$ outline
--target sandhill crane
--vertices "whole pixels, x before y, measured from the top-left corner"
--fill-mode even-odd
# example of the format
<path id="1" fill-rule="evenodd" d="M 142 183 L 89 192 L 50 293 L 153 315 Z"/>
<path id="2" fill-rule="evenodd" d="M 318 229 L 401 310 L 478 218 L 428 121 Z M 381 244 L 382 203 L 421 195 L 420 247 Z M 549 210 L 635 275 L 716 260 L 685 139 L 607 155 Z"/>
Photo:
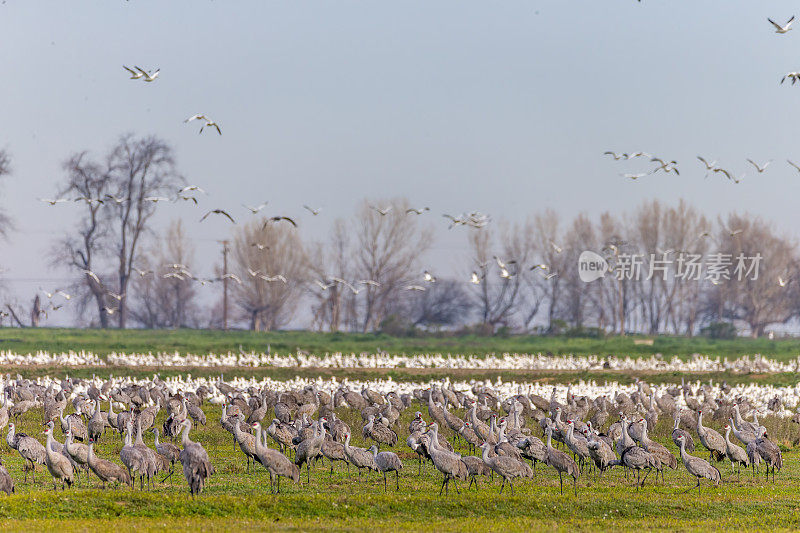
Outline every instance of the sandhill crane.
<path id="1" fill-rule="evenodd" d="M 154 446 L 157 452 L 165 461 L 169 463 L 169 473 L 161 481 L 162 483 L 174 473 L 174 464 L 179 461 L 180 449 L 175 445 L 169 442 L 165 443 L 159 442 L 159 433 L 158 428 L 152 428 L 151 431 L 155 434 Z"/>
<path id="2" fill-rule="evenodd" d="M 783 463 L 781 452 L 777 445 L 776 445 L 767 438 L 766 431 L 763 427 L 760 435 L 754 442 L 758 453 L 766 464 L 766 476 L 768 479 L 770 468 L 772 471 L 773 483 L 776 468 L 780 472 Z"/>
<path id="3" fill-rule="evenodd" d="M 590 456 L 598 469 L 600 478 L 604 471 L 611 467 L 617 458 L 612 448 L 604 441 L 597 438 L 590 431 L 587 427 L 583 432 L 586 438 Z"/>
<path id="4" fill-rule="evenodd" d="M 522 456 L 532 461 L 533 469 L 535 471 L 537 462 L 546 462 L 547 453 L 545 444 L 537 437 L 533 436 L 529 436 L 517 442 L 517 447 L 520 449 Z"/>
<path id="5" fill-rule="evenodd" d="M 284 477 L 291 478 L 295 483 L 299 482 L 300 474 L 300 469 L 285 456 L 281 453 L 268 447 L 266 443 L 266 437 L 262 438 L 262 428 L 260 422 L 256 422 L 251 425 L 255 433 L 255 438 L 256 452 L 259 458 L 259 462 L 267 469 L 270 475 L 270 486 L 271 492 L 275 493 L 275 478 L 277 478 L 277 492 L 280 493 L 280 477 Z"/>
<path id="6" fill-rule="evenodd" d="M 575 426 L 574 421 L 568 419 L 567 424 L 567 432 L 564 441 L 567 446 L 578 458 L 579 467 L 582 471 L 584 460 L 590 457 L 587 440 L 585 438 L 576 436 L 574 432 Z"/>
<path id="7" fill-rule="evenodd" d="M 333 473 L 333 463 L 336 461 L 340 461 L 346 464 L 349 472 L 349 465 L 344 454 L 344 445 L 341 443 L 334 440 L 329 436 L 325 437 L 320 451 L 323 457 L 331 462 L 330 472 L 332 477 Z"/>
<path id="8" fill-rule="evenodd" d="M 466 464 L 461 459 L 460 455 L 451 452 L 440 447 L 438 443 L 438 427 L 437 423 L 432 423 L 425 434 L 425 439 L 423 442 L 427 444 L 426 448 L 435 467 L 444 475 L 442 484 L 439 495 L 444 491 L 447 495 L 449 487 L 449 482 L 452 480 L 457 493 L 459 493 L 455 479 L 467 480 L 469 476 Z"/>
<path id="9" fill-rule="evenodd" d="M 298 444 L 295 454 L 295 464 L 301 469 L 304 463 L 307 468 L 307 479 L 310 484 L 310 462 L 318 457 L 321 451 L 326 431 L 323 425 L 327 422 L 327 418 L 321 417 L 314 426 L 314 434 L 309 438 L 307 438 Z"/>
<path id="10" fill-rule="evenodd" d="M 559 473 L 560 487 L 561 494 L 563 495 L 563 479 L 562 474 L 565 473 L 573 477 L 573 486 L 575 495 L 577 495 L 577 490 L 576 485 L 580 472 L 579 468 L 573 459 L 563 452 L 553 449 L 551 443 L 553 431 L 553 427 L 549 426 L 546 431 L 547 437 L 547 455 L 546 464 L 556 469 Z"/>
<path id="11" fill-rule="evenodd" d="M 345 434 L 344 453 L 349 464 L 353 464 L 358 470 L 360 479 L 362 469 L 365 468 L 369 470 L 377 470 L 377 466 L 374 461 L 372 454 L 365 449 L 357 447 L 350 446 L 350 433 Z"/>
<path id="12" fill-rule="evenodd" d="M 122 466 L 102 458 L 97 457 L 94 453 L 94 441 L 90 437 L 89 441 L 87 457 L 87 463 L 89 467 L 102 482 L 102 488 L 105 489 L 106 483 L 111 482 L 125 483 L 132 486 L 131 476 L 127 470 Z"/>
<path id="13" fill-rule="evenodd" d="M 373 445 L 369 450 L 373 454 L 373 458 L 378 470 L 382 472 L 384 477 L 384 483 L 385 493 L 387 490 L 387 483 L 386 476 L 387 472 L 395 471 L 396 481 L 396 490 L 399 490 L 399 472 L 403 467 L 402 463 L 397 454 L 388 451 L 380 452 L 379 453 L 377 445 Z"/>
<path id="14" fill-rule="evenodd" d="M 681 410 L 677 410 L 675 414 L 673 431 L 671 435 L 672 439 L 676 446 L 680 447 L 680 444 L 678 440 L 678 436 L 683 436 L 685 445 L 687 451 L 692 452 L 694 451 L 694 442 L 692 437 L 690 433 L 685 430 L 679 428 L 680 423 L 681 419 L 680 416 Z"/>
<path id="15" fill-rule="evenodd" d="M 82 441 L 87 438 L 87 429 L 83 422 L 83 420 L 79 414 L 71 414 L 66 417 L 63 416 L 64 406 L 60 406 L 58 412 L 62 431 L 64 434 L 71 429 L 74 439 Z"/>
<path id="16" fill-rule="evenodd" d="M 60 453 L 53 451 L 53 446 L 54 439 L 53 435 L 54 423 L 49 421 L 45 433 L 47 440 L 45 448 L 45 463 L 53 479 L 54 490 L 57 490 L 56 480 L 62 480 L 62 490 L 65 490 L 65 484 L 70 487 L 74 481 L 74 472 L 71 461 Z"/>
<path id="17" fill-rule="evenodd" d="M 136 449 L 133 445 L 132 438 L 132 422 L 129 419 L 124 436 L 124 444 L 120 452 L 120 458 L 123 464 L 128 468 L 131 478 L 135 480 L 134 471 L 138 474 L 142 489 L 143 487 L 143 476 L 147 473 L 148 465 L 146 458 L 142 455 L 141 450 Z"/>
<path id="18" fill-rule="evenodd" d="M 698 409 L 697 428 L 697 432 L 701 442 L 710 452 L 710 458 L 718 462 L 724 460 L 726 456 L 726 449 L 725 440 L 719 433 L 712 429 L 703 426 L 702 421 L 703 411 Z"/>
<path id="19" fill-rule="evenodd" d="M 88 469 L 88 447 L 87 445 L 73 442 L 73 436 L 70 430 L 66 434 L 62 453 L 66 453 L 76 464 L 81 465 L 84 469 Z M 88 480 L 88 470 L 87 471 L 87 482 Z"/>
<path id="20" fill-rule="evenodd" d="M 105 430 L 106 424 L 102 418 L 100 408 L 100 397 L 95 402 L 95 408 L 92 417 L 89 421 L 86 431 L 88 438 L 93 438 L 96 442 Z"/>
<path id="21" fill-rule="evenodd" d="M 642 430 L 641 443 L 643 448 L 648 452 L 654 455 L 660 461 L 661 465 L 665 465 L 672 469 L 677 469 L 678 464 L 677 459 L 668 449 L 659 443 L 649 439 L 648 430 L 648 422 L 644 419 L 640 419 L 640 423 L 642 424 Z M 663 479 L 663 468 L 659 468 Z"/>
<path id="22" fill-rule="evenodd" d="M 504 478 L 500 491 L 501 495 L 506 483 L 510 484 L 512 495 L 514 491 L 512 480 L 517 477 L 533 477 L 533 471 L 528 465 L 512 457 L 506 456 L 501 456 L 489 457 L 489 451 L 491 446 L 488 442 L 484 442 L 481 446 L 483 462 L 493 471 Z"/>
<path id="23" fill-rule="evenodd" d="M 466 466 L 470 482 L 468 486 L 468 490 L 474 483 L 478 491 L 478 484 L 476 478 L 477 476 L 482 475 L 487 477 L 492 474 L 492 470 L 481 458 L 473 456 L 463 456 L 461 459 Z"/>
<path id="24" fill-rule="evenodd" d="M 396 446 L 398 437 L 395 432 L 382 423 L 376 421 L 374 415 L 369 415 L 367 424 L 363 428 L 363 433 L 365 437 L 373 440 L 379 444 L 385 444 L 389 446 Z"/>
<path id="25" fill-rule="evenodd" d="M 3 464 L 0 458 L 0 491 L 4 492 L 9 495 L 15 492 L 14 482 L 5 466 Z"/>
<path id="26" fill-rule="evenodd" d="M 35 483 L 35 464 L 40 464 L 44 465 L 46 460 L 46 453 L 43 445 L 37 440 L 22 432 L 15 433 L 15 423 L 8 423 L 9 430 L 7 434 L 7 444 L 13 449 L 17 450 L 20 455 L 26 462 L 23 468 L 25 475 L 24 481 L 27 482 L 27 472 L 32 471 L 33 483 Z"/>
<path id="27" fill-rule="evenodd" d="M 239 410 L 237 414 L 234 418 L 235 421 L 232 427 L 234 437 L 240 448 L 246 457 L 247 469 L 247 473 L 250 473 L 250 466 L 252 461 L 260 461 L 259 457 L 256 452 L 256 438 L 253 434 L 242 432 L 241 425 L 245 419 L 244 414 Z"/>
<path id="28" fill-rule="evenodd" d="M 724 428 L 725 430 L 726 454 L 727 457 L 731 462 L 732 471 L 736 465 L 738 465 L 737 476 L 737 480 L 739 477 L 742 464 L 747 468 L 750 464 L 749 458 L 745 450 L 739 446 L 730 442 L 729 437 L 731 430 L 731 424 L 726 424 Z"/>
<path id="29" fill-rule="evenodd" d="M 700 479 L 704 477 L 710 480 L 717 486 L 721 480 L 721 475 L 718 469 L 703 459 L 687 454 L 685 447 L 685 437 L 681 434 L 677 438 L 680 445 L 681 458 L 684 465 L 688 472 L 697 478 L 697 484 L 683 492 L 690 492 L 694 487 L 698 488 L 698 494 L 700 491 Z"/>
<path id="30" fill-rule="evenodd" d="M 179 458 L 182 464 L 184 475 L 188 484 L 193 497 L 198 493 L 202 492 L 206 479 L 215 473 L 214 467 L 211 463 L 207 453 L 201 444 L 190 440 L 189 433 L 192 425 L 190 420 L 186 419 L 181 422 L 182 430 L 182 442 L 183 450 L 179 453 Z"/>
<path id="31" fill-rule="evenodd" d="M 653 454 L 638 446 L 631 446 L 623 451 L 617 463 L 623 465 L 628 468 L 636 471 L 637 478 L 636 483 L 637 488 L 643 485 L 653 468 L 660 471 L 662 467 L 660 460 Z M 640 472 L 645 469 L 648 471 L 644 478 L 640 480 Z"/>

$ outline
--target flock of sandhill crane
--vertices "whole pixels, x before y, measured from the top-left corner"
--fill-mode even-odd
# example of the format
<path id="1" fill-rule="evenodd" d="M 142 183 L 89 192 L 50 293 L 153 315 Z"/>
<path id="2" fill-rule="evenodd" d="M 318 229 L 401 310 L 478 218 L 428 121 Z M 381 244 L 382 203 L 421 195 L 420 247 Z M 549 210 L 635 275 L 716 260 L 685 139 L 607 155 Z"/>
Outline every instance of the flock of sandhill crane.
<path id="1" fill-rule="evenodd" d="M 208 425 L 203 404 L 221 412 L 217 422 L 232 435 L 234 448 L 243 454 L 249 471 L 257 462 L 269 473 L 271 490 L 279 493 L 281 476 L 299 483 L 303 466 L 310 484 L 312 464 L 328 460 L 332 475 L 336 461 L 358 469 L 382 473 L 387 491 L 387 476 L 394 472 L 396 490 L 400 490 L 401 455 L 418 458 L 420 475 L 423 461 L 430 461 L 443 476 L 439 495 L 459 480 L 477 486 L 479 475 L 502 477 L 501 492 L 520 478 L 532 478 L 539 462 L 557 471 L 562 495 L 564 477 L 572 479 L 575 493 L 579 478 L 593 471 L 598 478 L 615 465 L 624 468 L 626 477 L 635 476 L 635 487 L 643 486 L 648 476 L 683 466 L 697 481 L 698 492 L 703 477 L 718 486 L 722 476 L 716 464 L 729 461 L 738 478 L 742 466 L 756 470 L 763 464 L 767 478 L 782 469 L 782 454 L 754 413 L 752 422 L 741 417 L 753 408 L 745 398 L 732 399 L 714 393 L 712 387 L 673 386 L 660 396 L 641 380 L 633 394 L 618 393 L 614 396 L 577 397 L 568 389 L 565 403 L 558 400 L 555 387 L 549 400 L 533 393 L 502 396 L 485 384 L 475 383 L 470 390 L 456 390 L 447 381 L 408 393 L 380 393 L 365 387 L 359 393 L 342 384 L 325 392 L 313 384 L 297 391 L 238 386 L 221 379 L 192 391 L 171 388 L 156 376 L 151 380 L 134 382 L 126 378 L 82 380 L 69 378 L 48 386 L 21 378 L 1 382 L 0 428 L 8 426 L 6 442 L 24 461 L 25 483 L 30 472 L 35 483 L 36 465 L 45 465 L 55 488 L 72 486 L 81 471 L 96 476 L 104 489 L 107 484 L 150 485 L 160 471 L 169 479 L 179 462 L 192 495 L 199 494 L 216 469 L 204 446 L 190 438 L 193 424 Z M 672 439 L 679 451 L 679 458 L 649 435 L 661 416 L 674 419 Z M 16 430 L 19 418 L 37 416 L 42 412 L 46 442 Z M 98 440 L 113 439 L 115 431 L 124 442 L 118 457 L 100 457 L 94 447 Z M 406 448 L 398 447 L 401 413 L 416 406 L 427 410 L 429 421 L 417 410 L 407 428 Z M 336 411 L 352 422 L 361 420 L 360 437 L 376 444 L 368 449 L 351 445 L 353 432 Z M 0 460 L 0 490 L 11 493 L 15 483 Z M 724 423 L 724 436 L 707 425 L 708 418 Z M 480 450 L 479 455 L 458 454 L 453 447 L 459 443 L 468 450 Z M 155 434 L 152 448 L 143 441 L 146 431 Z M 57 427 L 64 436 L 63 444 L 54 434 Z M 166 412 L 160 425 L 156 422 L 162 408 Z M 397 451 L 379 451 L 380 445 Z"/>

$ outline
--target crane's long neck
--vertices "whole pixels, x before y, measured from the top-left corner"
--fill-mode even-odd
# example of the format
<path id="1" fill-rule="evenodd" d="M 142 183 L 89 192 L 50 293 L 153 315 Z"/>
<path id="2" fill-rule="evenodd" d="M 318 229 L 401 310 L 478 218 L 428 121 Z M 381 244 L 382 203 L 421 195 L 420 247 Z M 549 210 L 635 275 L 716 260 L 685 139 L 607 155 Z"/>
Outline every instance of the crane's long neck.
<path id="1" fill-rule="evenodd" d="M 730 436 L 731 429 L 730 425 L 726 428 L 725 437 L 726 443 L 729 447 L 731 444 L 731 443 L 729 439 L 729 434 Z"/>
<path id="2" fill-rule="evenodd" d="M 485 445 L 481 446 L 482 450 L 482 458 L 485 463 L 489 463 L 489 446 L 484 444 Z"/>
<path id="3" fill-rule="evenodd" d="M 551 442 L 552 438 L 552 429 L 548 428 L 547 435 L 547 446 L 548 448 L 552 448 Z"/>
<path id="4" fill-rule="evenodd" d="M 94 447 L 94 442 L 90 442 L 88 446 L 87 464 L 91 465 L 94 463 L 94 459 L 95 459 L 93 447 Z"/>
<path id="5" fill-rule="evenodd" d="M 154 438 L 154 446 L 158 447 L 159 443 L 159 433 L 157 429 L 155 429 L 154 432 L 155 437 Z"/>
<path id="6" fill-rule="evenodd" d="M 59 409 L 59 418 L 62 423 L 66 423 L 66 420 L 63 415 L 63 408 L 61 409 Z"/>
<path id="7" fill-rule="evenodd" d="M 701 410 L 698 414 L 698 430 L 706 429 L 703 426 L 702 422 L 702 418 L 703 414 Z"/>
<path id="8" fill-rule="evenodd" d="M 261 438 L 262 430 L 260 424 L 255 426 L 255 444 L 256 452 L 258 453 L 263 448 Z"/>
<path id="9" fill-rule="evenodd" d="M 350 445 L 349 447 L 351 435 L 348 433 L 346 436 L 344 444 L 344 448 L 349 451 Z"/>
<path id="10" fill-rule="evenodd" d="M 686 462 L 689 456 L 686 451 L 685 448 L 685 439 L 681 439 L 680 452 L 682 460 L 682 461 Z"/>
<path id="11" fill-rule="evenodd" d="M 644 444 L 649 442 L 648 433 L 647 422 L 648 421 L 644 420 L 641 422 L 642 426 L 641 440 Z"/>
<path id="12" fill-rule="evenodd" d="M 193 442 L 189 439 L 189 437 L 190 425 L 186 422 L 183 427 L 182 435 L 181 439 L 183 447 L 185 447 Z"/>

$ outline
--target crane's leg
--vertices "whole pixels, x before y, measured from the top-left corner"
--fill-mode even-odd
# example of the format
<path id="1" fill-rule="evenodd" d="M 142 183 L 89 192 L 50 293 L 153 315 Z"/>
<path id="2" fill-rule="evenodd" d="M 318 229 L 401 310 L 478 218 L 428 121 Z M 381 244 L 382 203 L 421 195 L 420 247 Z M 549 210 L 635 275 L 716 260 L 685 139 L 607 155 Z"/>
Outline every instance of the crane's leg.
<path id="1" fill-rule="evenodd" d="M 563 496 L 563 482 L 562 473 L 563 472 L 559 471 L 560 489 L 561 496 L 562 494 Z"/>
<path id="2" fill-rule="evenodd" d="M 573 483 L 574 495 L 577 496 L 577 489 L 576 485 L 577 481 L 577 477 L 573 476 Z"/>
<path id="3" fill-rule="evenodd" d="M 310 485 L 310 466 L 309 462 L 306 462 L 307 470 L 307 481 Z"/>
<path id="4" fill-rule="evenodd" d="M 506 479 L 504 478 L 503 477 L 503 481 L 501 485 L 500 494 L 502 494 L 503 490 L 504 487 L 506 483 Z"/>
<path id="5" fill-rule="evenodd" d="M 444 490 L 447 477 L 445 476 L 443 480 L 439 495 L 440 496 L 442 495 L 442 491 Z"/>
<path id="6" fill-rule="evenodd" d="M 460 494 L 460 492 L 458 488 L 457 483 L 455 479 L 456 478 L 452 478 L 452 482 L 454 483 L 454 487 L 456 490 L 457 494 L 461 495 Z"/>
<path id="7" fill-rule="evenodd" d="M 399 473 L 396 469 L 395 471 L 396 481 L 396 490 L 399 491 Z"/>
<path id="8" fill-rule="evenodd" d="M 384 484 L 385 494 L 387 491 L 387 486 L 386 473 L 384 470 L 383 474 L 384 480 Z"/>
<path id="9" fill-rule="evenodd" d="M 513 484 L 511 480 L 509 480 L 509 485 L 511 489 L 512 495 L 514 494 L 514 489 Z"/>

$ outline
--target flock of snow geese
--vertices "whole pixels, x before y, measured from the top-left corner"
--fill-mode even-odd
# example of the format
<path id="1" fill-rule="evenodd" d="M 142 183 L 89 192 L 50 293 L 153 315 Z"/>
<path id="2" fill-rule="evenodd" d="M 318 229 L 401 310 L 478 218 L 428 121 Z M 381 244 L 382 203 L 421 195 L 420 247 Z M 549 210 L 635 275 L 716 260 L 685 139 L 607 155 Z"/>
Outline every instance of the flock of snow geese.
<path id="1" fill-rule="evenodd" d="M 356 468 L 360 479 L 364 469 L 382 474 L 387 492 L 387 475 L 394 473 L 396 490 L 400 490 L 400 474 L 407 478 L 402 461 L 419 460 L 418 477 L 425 461 L 443 475 L 439 495 L 461 480 L 477 490 L 479 477 L 502 477 L 500 492 L 526 478 L 542 480 L 547 473 L 534 476 L 538 463 L 555 470 L 563 495 L 563 478 L 572 478 L 576 495 L 578 479 L 594 475 L 598 483 L 607 470 L 620 467 L 638 490 L 652 472 L 664 478 L 665 471 L 683 466 L 696 483 L 686 490 L 699 489 L 702 478 L 717 486 L 722 481 L 721 466 L 730 463 L 730 480 L 741 475 L 741 466 L 774 478 L 784 465 L 781 452 L 771 435 L 782 430 L 767 416 L 784 411 L 788 396 L 773 395 L 766 403 L 745 394 L 746 388 L 712 384 L 650 385 L 640 380 L 630 386 L 601 387 L 584 383 L 564 388 L 541 384 L 513 385 L 480 381 L 453 383 L 447 380 L 427 383 L 304 381 L 197 379 L 178 377 L 163 379 L 156 375 L 149 379 L 113 378 L 71 379 L 0 377 L 0 429 L 7 427 L 6 444 L 20 456 L 25 484 L 30 473 L 35 486 L 37 464 L 46 466 L 55 490 L 74 485 L 83 471 L 89 486 L 122 486 L 150 488 L 160 472 L 168 480 L 179 463 L 192 496 L 199 494 L 214 475 L 221 459 L 246 462 L 247 472 L 258 463 L 269 473 L 271 492 L 280 492 L 280 478 L 311 484 L 311 467 L 328 460 L 332 475 L 336 461 Z M 17 482 L 0 460 L 0 491 L 13 493 Z M 17 429 L 19 424 L 38 425 L 44 422 L 46 443 Z M 210 431 L 230 431 L 234 445 L 233 454 L 210 435 Z M 123 443 L 117 455 L 95 449 L 95 442 L 110 443 L 118 439 Z M 679 457 L 656 439 L 669 435 L 677 448 Z M 354 436 L 373 446 L 367 449 L 355 445 Z M 661 432 L 656 429 L 659 419 L 670 421 Z M 315 483 L 324 483 L 324 477 L 315 469 Z M 152 446 L 144 441 L 149 432 L 154 435 Z M 55 432 L 60 427 L 63 443 Z"/>
<path id="2" fill-rule="evenodd" d="M 671 172 L 680 175 L 677 165 L 677 161 L 664 159 L 645 152 L 619 153 L 612 151 L 606 151 L 603 155 L 610 155 L 615 161 L 626 160 L 631 160 L 642 157 L 658 165 L 648 171 L 635 173 L 620 173 L 622 177 L 635 180 L 652 175 L 660 170 L 667 174 Z M 711 173 L 718 173 L 724 176 L 730 181 L 737 184 L 743 180 L 746 174 L 737 175 L 733 172 L 717 165 L 715 161 L 710 162 L 702 156 L 698 155 L 697 159 L 702 163 L 706 171 L 706 177 Z M 791 29 L 796 16 L 792 16 L 782 25 L 767 17 L 768 22 L 774 27 L 777 34 L 787 34 Z M 762 174 L 770 164 L 771 160 L 761 164 L 747 157 L 746 161 L 754 168 L 756 174 Z M 780 84 L 789 79 L 793 85 L 800 80 L 800 72 L 793 71 L 785 74 L 781 79 Z M 800 173 L 800 166 L 787 158 L 787 163 Z"/>

